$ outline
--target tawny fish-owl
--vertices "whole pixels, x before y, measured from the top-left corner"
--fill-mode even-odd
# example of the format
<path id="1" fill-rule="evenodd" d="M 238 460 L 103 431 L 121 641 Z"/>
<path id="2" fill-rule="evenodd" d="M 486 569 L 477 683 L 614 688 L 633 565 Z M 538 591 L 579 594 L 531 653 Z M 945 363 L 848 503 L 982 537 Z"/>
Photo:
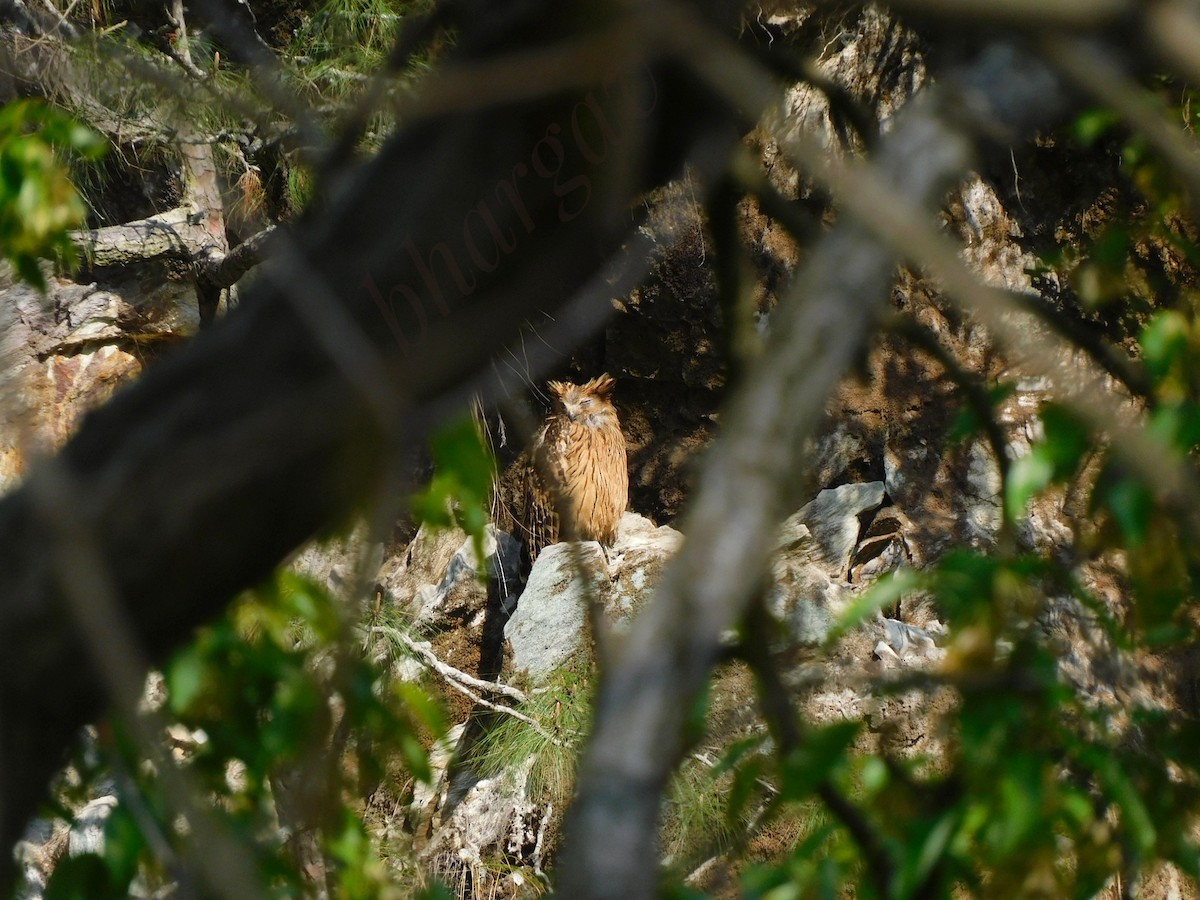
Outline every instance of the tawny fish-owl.
<path id="1" fill-rule="evenodd" d="M 554 401 L 553 412 L 533 440 L 524 525 L 531 563 L 545 546 L 563 540 L 595 540 L 610 546 L 628 501 L 628 475 L 626 445 L 611 397 L 614 379 L 606 373 L 581 385 L 554 381 L 547 384 Z"/>

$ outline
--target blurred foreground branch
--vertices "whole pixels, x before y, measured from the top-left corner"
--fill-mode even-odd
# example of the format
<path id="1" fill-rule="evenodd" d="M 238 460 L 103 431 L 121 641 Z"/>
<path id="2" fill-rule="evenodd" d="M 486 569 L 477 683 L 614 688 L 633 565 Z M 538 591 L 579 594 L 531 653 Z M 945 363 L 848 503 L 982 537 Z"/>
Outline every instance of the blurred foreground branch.
<path id="1" fill-rule="evenodd" d="M 829 394 L 863 344 L 888 293 L 895 270 L 895 250 L 860 221 L 843 222 L 816 246 L 772 321 L 768 348 L 729 402 L 721 434 L 708 453 L 696 495 L 682 528 L 688 539 L 600 685 L 594 730 L 581 766 L 578 795 L 566 822 L 566 847 L 559 867 L 561 895 L 574 898 L 646 898 L 654 896 L 657 882 L 656 834 L 662 791 L 684 750 L 684 723 L 719 652 L 721 634 L 737 625 L 753 598 L 758 573 L 765 571 L 774 531 L 790 507 L 779 488 L 802 464 L 803 440 L 812 433 Z M 986 122 L 990 133 L 1012 135 L 1050 121 L 1064 111 L 1064 98 L 1052 73 L 1033 56 L 999 43 L 905 108 L 881 143 L 871 171 L 832 173 L 831 185 L 860 183 L 865 176 L 881 197 L 899 195 L 910 205 L 930 211 L 972 163 L 972 126 Z M 756 98 L 766 89 L 764 79 L 743 67 L 724 90 Z M 851 207 L 856 219 L 868 211 Z M 818 158 L 801 159 L 810 167 Z"/>
<path id="2" fill-rule="evenodd" d="M 275 259 L 236 311 L 88 417 L 56 461 L 72 495 L 49 518 L 37 503 L 49 471 L 34 469 L 27 485 L 0 502 L 0 733 L 0 846 L 14 845 L 81 725 L 100 715 L 107 700 L 98 636 L 71 615 L 59 569 L 72 561 L 53 551 L 61 531 L 47 523 L 69 516 L 73 532 L 89 534 L 113 592 L 148 662 L 160 660 L 241 590 L 266 576 L 297 544 L 344 521 L 387 481 L 386 474 L 441 416 L 461 410 L 491 372 L 489 361 L 532 319 L 575 339 L 597 325 L 645 267 L 646 249 L 629 212 L 632 198 L 676 173 L 701 135 L 736 136 L 735 115 L 676 69 L 640 58 L 613 46 L 609 67 L 588 84 L 563 84 L 527 68 L 532 90 L 445 115 L 437 110 L 411 121 L 365 168 L 335 173 L 330 200 L 289 234 L 276 234 Z M 458 3 L 462 16 L 451 68 L 508 60 L 516 67 L 529 51 L 581 38 L 580 19 L 550 2 L 510 8 Z M 3 854 L 0 885 L 11 880 L 12 856 Z M 670 128 L 654 121 L 667 113 L 678 118 Z"/>

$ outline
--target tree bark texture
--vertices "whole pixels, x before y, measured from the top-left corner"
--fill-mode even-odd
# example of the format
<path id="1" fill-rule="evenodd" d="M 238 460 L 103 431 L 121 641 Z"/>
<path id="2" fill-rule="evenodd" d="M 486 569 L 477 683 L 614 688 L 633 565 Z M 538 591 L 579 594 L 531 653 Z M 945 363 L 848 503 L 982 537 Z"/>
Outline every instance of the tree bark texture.
<path id="1" fill-rule="evenodd" d="M 477 390 L 488 358 L 517 336 L 524 323 L 573 318 L 580 289 L 590 289 L 592 311 L 609 307 L 600 265 L 635 231 L 629 200 L 677 171 L 700 135 L 736 136 L 734 114 L 671 62 L 647 64 L 628 48 L 645 45 L 652 24 L 596 4 L 597 30 L 583 30 L 575 9 L 537 2 L 502 8 L 486 3 L 464 3 L 456 58 L 433 83 L 453 88 L 406 118 L 409 123 L 367 166 L 340 174 L 327 202 L 278 241 L 277 258 L 237 310 L 88 417 L 55 462 L 60 474 L 35 467 L 26 485 L 0 502 L 0 793 L 0 846 L 13 846 L 80 726 L 100 714 L 107 695 L 88 644 L 96 639 L 68 616 L 67 579 L 52 553 L 63 516 L 94 540 L 121 608 L 149 658 L 160 659 L 240 590 L 262 578 L 293 548 L 371 499 L 389 462 L 424 435 L 424 427 Z M 589 68 L 553 66 L 563 45 L 591 48 Z M 48 508 L 42 484 L 57 479 L 71 488 L 69 508 Z M 520 91 L 489 92 L 502 76 Z M 4 854 L 1 882 L 11 878 L 11 856 Z"/>
<path id="2" fill-rule="evenodd" d="M 614 900 L 655 897 L 659 877 L 657 833 L 662 798 L 669 776 L 686 749 L 685 723 L 721 650 L 721 635 L 737 627 L 753 601 L 767 567 L 775 530 L 789 510 L 781 486 L 803 466 L 802 447 L 816 426 L 827 397 L 852 364 L 888 295 L 897 264 L 893 249 L 872 230 L 869 209 L 852 209 L 854 214 L 818 243 L 772 320 L 767 348 L 728 403 L 721 434 L 707 453 L 699 484 L 681 529 L 688 537 L 649 605 L 609 662 L 599 687 L 594 727 L 581 764 L 576 798 L 565 821 L 565 847 L 558 864 L 560 897 Z M 927 216 L 973 162 L 973 132 L 981 126 L 1006 138 L 1050 121 L 1065 110 L 1065 96 L 1053 74 L 1037 59 L 1000 43 L 985 50 L 977 62 L 915 100 L 899 115 L 874 156 L 873 172 L 858 170 L 858 178 L 878 177 L 879 196 L 894 195 Z M 855 178 L 855 167 L 831 165 L 823 181 L 837 199 L 837 184 Z M 798 161 L 810 168 L 819 164 L 820 148 L 810 148 Z M 755 94 L 753 72 L 737 80 L 747 98 Z"/>

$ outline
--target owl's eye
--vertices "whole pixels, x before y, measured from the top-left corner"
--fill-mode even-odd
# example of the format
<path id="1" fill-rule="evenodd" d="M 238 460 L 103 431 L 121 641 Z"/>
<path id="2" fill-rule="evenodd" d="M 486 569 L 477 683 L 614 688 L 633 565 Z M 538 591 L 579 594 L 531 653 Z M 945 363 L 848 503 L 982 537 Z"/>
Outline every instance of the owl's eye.
<path id="1" fill-rule="evenodd" d="M 592 398 L 584 398 L 581 402 L 581 406 L 590 406 L 594 403 Z"/>

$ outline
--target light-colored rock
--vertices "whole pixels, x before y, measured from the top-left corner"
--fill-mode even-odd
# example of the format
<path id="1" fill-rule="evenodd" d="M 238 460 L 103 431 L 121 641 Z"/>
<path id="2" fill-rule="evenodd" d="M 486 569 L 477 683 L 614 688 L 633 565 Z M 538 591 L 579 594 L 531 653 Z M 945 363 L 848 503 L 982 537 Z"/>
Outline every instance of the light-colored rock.
<path id="1" fill-rule="evenodd" d="M 774 582 L 767 595 L 768 609 L 774 618 L 784 625 L 788 643 L 794 646 L 814 646 L 823 642 L 848 604 L 851 594 L 846 586 L 831 579 L 821 566 L 811 563 L 802 557 L 778 558 L 773 565 Z"/>
<path id="2" fill-rule="evenodd" d="M 383 543 L 369 540 L 369 529 L 361 522 L 349 534 L 331 539 L 311 542 L 303 547 L 292 560 L 290 567 L 320 584 L 335 597 L 346 597 L 371 586 L 369 581 L 379 569 L 383 559 Z M 357 584 L 362 579 L 366 584 Z"/>
<path id="3" fill-rule="evenodd" d="M 872 455 L 862 434 L 852 430 L 843 422 L 839 422 L 813 442 L 811 448 L 805 453 L 807 476 L 804 482 L 810 491 L 843 479 L 846 473 L 863 460 Z"/>
<path id="4" fill-rule="evenodd" d="M 539 872 L 544 835 L 550 823 L 552 809 L 544 809 L 528 796 L 526 786 L 535 758 L 531 758 L 495 777 L 475 780 L 449 810 L 443 810 L 439 826 L 422 854 L 433 874 L 450 884 L 465 882 L 479 887 L 497 883 L 494 860 L 504 859 L 508 868 L 525 865 L 528 872 Z M 522 875 L 516 883 L 526 880 Z M 511 874 L 504 879 L 512 882 Z M 485 894 L 493 897 L 496 891 Z"/>
<path id="5" fill-rule="evenodd" d="M 990 545 L 994 540 L 1002 519 L 1001 479 L 998 465 L 986 441 L 975 441 L 969 448 L 967 482 L 964 493 L 967 504 L 963 530 L 965 539 L 973 546 L 977 547 Z"/>
<path id="6" fill-rule="evenodd" d="M 608 573 L 611 585 L 606 601 L 606 610 L 610 622 L 618 632 L 626 628 L 651 595 L 663 572 L 683 541 L 683 534 L 669 526 L 655 526 L 646 517 L 626 511 L 619 525 L 616 541 L 608 554 Z"/>
<path id="7" fill-rule="evenodd" d="M 605 552 L 597 542 L 551 544 L 539 556 L 528 577 L 527 584 L 504 631 L 512 650 L 511 660 L 513 667 L 536 678 L 543 678 L 581 648 L 590 601 L 599 599 L 611 626 L 618 631 L 624 630 L 651 596 L 666 566 L 683 541 L 682 533 L 668 526 L 656 526 L 642 515 L 626 512 L 621 520 L 614 545 Z M 578 564 L 582 563 L 586 580 L 581 575 Z"/>
<path id="8" fill-rule="evenodd" d="M 151 266 L 137 282 L 79 284 L 48 272 L 48 291 L 44 297 L 29 285 L 16 280 L 8 263 L 0 260 L 0 494 L 13 487 L 29 463 L 28 455 L 50 452 L 66 441 L 85 412 L 103 403 L 119 385 L 141 373 L 146 345 L 179 340 L 197 332 L 198 306 L 189 279 L 168 278 L 163 270 Z"/>
<path id="9" fill-rule="evenodd" d="M 19 870 L 14 896 L 18 900 L 42 900 L 47 882 L 55 866 L 67 849 L 69 829 L 66 823 L 59 820 L 36 818 L 29 823 L 21 841 L 19 841 L 13 851 Z"/>
<path id="10" fill-rule="evenodd" d="M 75 822 L 70 831 L 68 842 L 68 852 L 71 857 L 77 857 L 89 853 L 103 856 L 105 845 L 105 824 L 118 804 L 117 797 L 110 795 L 106 795 L 92 800 L 77 814 Z"/>
<path id="11" fill-rule="evenodd" d="M 906 516 L 894 507 L 890 507 L 877 514 L 855 549 L 851 559 L 849 579 L 852 583 L 863 584 L 903 566 L 913 566 L 917 561 L 906 537 L 912 526 Z"/>
<path id="12" fill-rule="evenodd" d="M 431 775 L 430 782 L 416 781 L 413 786 L 413 795 L 409 805 L 413 820 L 419 822 L 428 822 L 432 820 L 435 810 L 446 803 L 448 784 L 447 774 L 466 727 L 466 723 L 459 723 L 448 729 L 443 738 L 435 742 L 430 749 L 428 759 Z"/>
<path id="13" fill-rule="evenodd" d="M 836 616 L 845 608 L 847 587 L 830 577 L 821 553 L 809 528 L 802 520 L 803 510 L 785 520 L 777 535 L 771 570 L 772 583 L 767 596 L 768 611 L 783 625 L 787 643 L 794 646 L 812 646 L 823 642 L 834 623 Z"/>
<path id="14" fill-rule="evenodd" d="M 408 610 L 415 622 L 425 627 L 438 629 L 466 622 L 472 627 L 481 627 L 489 593 L 489 584 L 502 602 L 513 596 L 519 587 L 520 544 L 511 535 L 488 524 L 483 541 L 484 562 L 479 562 L 473 540 L 460 529 L 430 529 L 423 525 L 402 557 L 385 561 L 377 580 L 390 600 Z M 486 572 L 487 580 L 479 577 Z"/>
<path id="15" fill-rule="evenodd" d="M 807 526 L 830 574 L 836 577 L 845 577 L 852 553 L 858 541 L 861 527 L 860 516 L 877 508 L 884 502 L 885 490 L 883 481 L 843 485 L 822 491 L 794 517 Z"/>
<path id="16" fill-rule="evenodd" d="M 466 532 L 458 528 L 435 529 L 423 524 L 418 530 L 403 554 L 386 559 L 376 579 L 389 600 L 404 607 L 412 602 L 418 590 L 425 585 L 435 585 L 440 582 L 451 559 L 467 538 Z"/>
<path id="17" fill-rule="evenodd" d="M 607 595 L 609 582 L 604 554 L 598 542 L 554 543 L 542 551 L 532 569 L 515 611 L 505 626 L 504 633 L 510 645 L 512 666 L 537 680 L 544 678 L 582 647 L 589 604 L 594 594 Z"/>
<path id="18" fill-rule="evenodd" d="M 885 667 L 926 665 L 944 658 L 946 651 L 937 645 L 936 637 L 945 634 L 945 628 L 936 622 L 924 628 L 895 619 L 880 617 L 879 621 L 884 637 L 876 644 L 875 655 Z"/>

